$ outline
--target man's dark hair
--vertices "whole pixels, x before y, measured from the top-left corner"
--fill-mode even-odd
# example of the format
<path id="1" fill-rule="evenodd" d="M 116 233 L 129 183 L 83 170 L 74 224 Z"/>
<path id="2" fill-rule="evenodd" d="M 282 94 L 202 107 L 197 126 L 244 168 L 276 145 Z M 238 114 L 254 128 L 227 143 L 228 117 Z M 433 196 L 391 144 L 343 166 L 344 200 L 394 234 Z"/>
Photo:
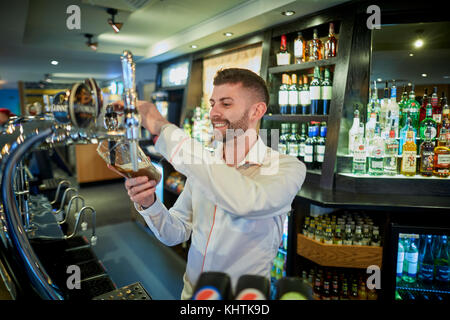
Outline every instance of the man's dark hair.
<path id="1" fill-rule="evenodd" d="M 216 86 L 224 84 L 235 84 L 240 83 L 245 88 L 249 89 L 253 89 L 257 97 L 268 106 L 269 102 L 269 95 L 267 87 L 265 81 L 257 74 L 248 69 L 234 68 L 228 68 L 226 69 L 222 69 L 217 72 L 214 78 L 213 84 Z"/>

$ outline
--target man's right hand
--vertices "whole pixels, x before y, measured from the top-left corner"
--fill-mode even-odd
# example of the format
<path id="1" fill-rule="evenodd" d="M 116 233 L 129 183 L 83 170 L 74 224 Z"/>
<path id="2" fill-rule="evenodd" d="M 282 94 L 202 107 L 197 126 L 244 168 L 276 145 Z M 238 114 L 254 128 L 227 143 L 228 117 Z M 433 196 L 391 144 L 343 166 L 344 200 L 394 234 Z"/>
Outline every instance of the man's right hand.
<path id="1" fill-rule="evenodd" d="M 125 183 L 125 187 L 131 200 L 136 203 L 142 207 L 147 208 L 151 206 L 155 202 L 156 180 L 151 180 L 149 181 L 147 176 L 143 176 L 134 178 L 129 178 L 117 170 L 112 166 L 108 164 L 108 168 L 122 176 L 126 179 Z"/>

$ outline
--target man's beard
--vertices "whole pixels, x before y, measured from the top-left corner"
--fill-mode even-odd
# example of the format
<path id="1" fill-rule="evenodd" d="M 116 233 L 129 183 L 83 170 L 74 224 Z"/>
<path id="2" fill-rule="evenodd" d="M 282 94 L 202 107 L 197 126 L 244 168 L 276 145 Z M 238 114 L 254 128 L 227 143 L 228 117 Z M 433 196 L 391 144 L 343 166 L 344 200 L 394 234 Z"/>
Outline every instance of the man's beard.
<path id="1" fill-rule="evenodd" d="M 219 120 L 223 122 L 227 123 L 227 127 L 226 131 L 224 135 L 219 131 L 217 130 L 213 130 L 215 131 L 214 135 L 215 139 L 224 142 L 230 141 L 229 140 L 239 136 L 246 132 L 248 128 L 248 121 L 249 115 L 248 117 L 249 112 L 247 109 L 239 120 L 232 122 L 229 121 L 225 119 L 214 119 L 215 121 Z"/>

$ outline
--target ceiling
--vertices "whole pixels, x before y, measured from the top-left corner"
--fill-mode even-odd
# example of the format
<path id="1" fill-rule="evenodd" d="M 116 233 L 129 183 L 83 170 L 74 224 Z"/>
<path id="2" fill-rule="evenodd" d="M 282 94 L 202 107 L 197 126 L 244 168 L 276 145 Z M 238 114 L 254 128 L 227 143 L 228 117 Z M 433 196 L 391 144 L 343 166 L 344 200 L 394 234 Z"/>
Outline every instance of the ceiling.
<path id="1" fill-rule="evenodd" d="M 131 50 L 135 56 L 138 68 L 148 64 L 158 63 L 182 55 L 197 51 L 287 22 L 320 10 L 346 2 L 345 0 L 160 0 L 15 0 L 0 2 L 0 44 L 0 84 L 3 88 L 16 86 L 17 81 L 37 82 L 43 80 L 45 74 L 49 74 L 54 83 L 61 82 L 70 83 L 88 77 L 93 77 L 99 80 L 110 80 L 122 76 L 119 55 L 126 49 Z M 78 5 L 81 13 L 81 29 L 69 30 L 65 24 L 71 14 L 65 12 L 70 5 Z M 125 24 L 117 35 L 106 22 L 110 16 L 106 11 L 106 6 L 120 9 L 114 20 Z M 93 41 L 99 43 L 97 52 L 92 50 L 86 45 L 85 32 L 95 35 Z M 296 14 L 288 17 L 280 14 L 284 10 L 294 10 Z M 233 36 L 228 38 L 223 35 L 224 32 L 234 32 Z M 49 62 L 56 60 L 60 63 L 55 66 Z M 192 44 L 198 45 L 196 49 L 190 48 Z"/>
<path id="2" fill-rule="evenodd" d="M 400 24 L 396 25 L 382 25 L 380 30 L 374 30 L 373 37 L 372 48 L 373 52 L 372 59 L 372 69 L 371 80 L 383 79 L 377 88 L 384 87 L 384 81 L 395 79 L 398 86 L 413 83 L 417 85 L 446 84 L 450 84 L 450 66 L 449 62 L 450 52 L 450 22 L 435 22 L 431 23 Z M 415 48 L 413 44 L 419 38 L 423 39 L 424 45 L 420 48 Z M 421 75 L 426 73 L 426 77 Z"/>

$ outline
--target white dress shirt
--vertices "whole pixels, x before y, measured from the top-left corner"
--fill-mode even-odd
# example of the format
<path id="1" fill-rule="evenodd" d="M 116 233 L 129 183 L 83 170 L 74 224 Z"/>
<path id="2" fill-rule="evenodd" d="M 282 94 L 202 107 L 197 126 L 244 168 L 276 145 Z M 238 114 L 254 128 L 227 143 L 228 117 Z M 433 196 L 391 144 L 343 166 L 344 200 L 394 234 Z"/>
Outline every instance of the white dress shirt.
<path id="1" fill-rule="evenodd" d="M 203 148 L 200 143 L 186 135 L 183 130 L 171 124 L 163 128 L 155 147 L 174 167 L 178 171 L 187 177 L 185 187 L 172 208 L 168 210 L 157 198 L 152 206 L 144 210 L 135 204 L 136 208 L 143 217 L 154 235 L 163 243 L 169 246 L 176 245 L 186 241 L 191 237 L 191 243 L 188 255 L 187 268 L 183 278 L 184 286 L 181 299 L 191 299 L 193 288 L 201 273 L 207 271 L 219 271 L 227 273 L 231 278 L 234 289 L 240 276 L 246 274 L 255 274 L 269 278 L 272 265 L 282 238 L 284 220 L 291 209 L 291 203 L 302 186 L 306 173 L 306 166 L 294 157 L 283 155 L 265 145 L 260 136 L 243 160 L 235 167 L 228 166 L 223 159 L 223 144 L 219 142 L 213 153 Z"/>

